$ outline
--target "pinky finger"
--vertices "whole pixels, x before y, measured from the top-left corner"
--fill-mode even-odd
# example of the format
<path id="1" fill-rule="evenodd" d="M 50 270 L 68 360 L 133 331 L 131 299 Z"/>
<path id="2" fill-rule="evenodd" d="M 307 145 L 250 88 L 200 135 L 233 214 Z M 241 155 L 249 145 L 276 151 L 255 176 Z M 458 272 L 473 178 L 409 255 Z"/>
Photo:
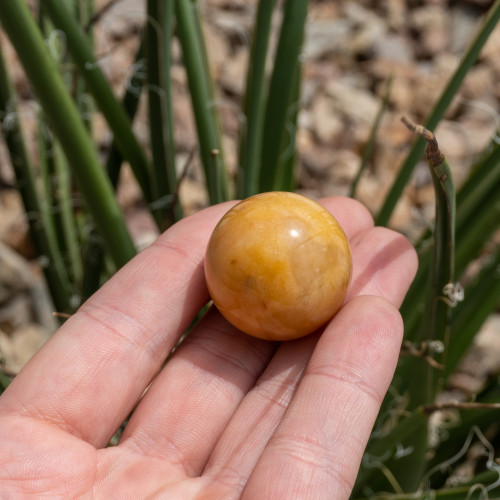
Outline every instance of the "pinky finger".
<path id="1" fill-rule="evenodd" d="M 262 455 L 250 478 L 242 499 L 265 498 L 269 500 L 303 498 L 314 499 L 348 499 L 355 480 L 362 456 L 381 403 L 389 385 L 396 365 L 403 329 L 401 318 L 397 309 L 384 299 L 371 296 L 361 296 L 348 302 L 326 329 L 319 341 L 301 382 L 281 422 Z"/>

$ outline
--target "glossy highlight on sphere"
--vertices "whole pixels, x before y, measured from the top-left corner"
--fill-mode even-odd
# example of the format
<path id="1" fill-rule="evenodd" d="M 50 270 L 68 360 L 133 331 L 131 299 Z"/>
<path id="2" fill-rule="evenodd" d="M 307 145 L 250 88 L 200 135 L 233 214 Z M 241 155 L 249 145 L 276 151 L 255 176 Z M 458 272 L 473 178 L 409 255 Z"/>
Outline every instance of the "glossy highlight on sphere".
<path id="1" fill-rule="evenodd" d="M 285 192 L 270 192 L 256 195 L 240 202 L 227 212 L 214 229 L 209 242 L 205 258 L 205 276 L 210 295 L 218 309 L 229 322 L 249 335 L 270 340 L 287 340 L 301 337 L 313 332 L 329 320 L 337 311 L 344 301 L 351 277 L 352 263 L 349 245 L 344 232 L 334 217 L 325 209 L 315 202 L 301 195 Z"/>

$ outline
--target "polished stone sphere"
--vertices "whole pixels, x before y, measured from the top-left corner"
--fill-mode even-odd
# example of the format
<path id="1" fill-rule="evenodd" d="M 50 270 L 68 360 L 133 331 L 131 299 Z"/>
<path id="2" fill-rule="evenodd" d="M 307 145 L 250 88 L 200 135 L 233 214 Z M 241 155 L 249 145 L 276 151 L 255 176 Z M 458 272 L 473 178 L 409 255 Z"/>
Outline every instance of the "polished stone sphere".
<path id="1" fill-rule="evenodd" d="M 287 340 L 301 337 L 311 333 L 327 322 L 337 311 L 344 301 L 351 277 L 352 263 L 349 245 L 344 232 L 335 218 L 319 204 L 301 195 L 285 192 L 270 192 L 256 195 L 238 203 L 223 216 L 212 233 L 205 257 L 205 275 L 209 292 L 217 308 L 228 321 L 247 334 L 268 340 Z"/>

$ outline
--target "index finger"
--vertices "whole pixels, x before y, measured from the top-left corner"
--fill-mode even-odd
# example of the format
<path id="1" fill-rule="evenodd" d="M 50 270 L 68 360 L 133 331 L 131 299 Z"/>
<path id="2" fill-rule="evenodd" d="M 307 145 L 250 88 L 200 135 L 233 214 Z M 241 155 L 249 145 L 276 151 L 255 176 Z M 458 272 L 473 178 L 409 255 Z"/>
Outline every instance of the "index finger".
<path id="1" fill-rule="evenodd" d="M 208 239 L 216 223 L 233 203 L 229 202 L 209 208 L 182 220 L 160 236 L 156 242 L 133 259 L 84 304 L 54 335 L 23 369 L 0 399 L 0 410 L 46 419 L 77 436 L 98 446 L 105 445 L 138 400 L 196 314 L 209 298 L 204 279 L 203 258 Z"/>

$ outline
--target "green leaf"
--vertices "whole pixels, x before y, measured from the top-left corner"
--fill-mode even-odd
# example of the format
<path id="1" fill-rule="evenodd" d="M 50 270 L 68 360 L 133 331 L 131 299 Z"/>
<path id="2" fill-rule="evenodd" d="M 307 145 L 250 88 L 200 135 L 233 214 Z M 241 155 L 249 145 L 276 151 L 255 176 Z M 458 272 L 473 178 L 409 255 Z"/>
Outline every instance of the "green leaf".
<path id="1" fill-rule="evenodd" d="M 435 129 L 447 109 L 456 95 L 464 79 L 473 65 L 476 61 L 484 45 L 500 19 L 500 0 L 496 0 L 485 19 L 479 31 L 444 90 L 434 107 L 425 125 L 427 129 L 431 130 Z M 402 166 L 399 173 L 392 186 L 376 218 L 376 225 L 387 225 L 391 215 L 404 190 L 423 151 L 424 144 L 424 140 L 419 140 L 414 145 Z"/>
<path id="2" fill-rule="evenodd" d="M 287 0 L 285 4 L 281 29 L 267 101 L 263 132 L 261 160 L 260 191 L 271 191 L 279 188 L 283 176 L 280 172 L 280 155 L 282 151 L 283 139 L 289 117 L 289 110 L 292 102 L 295 77 L 304 34 L 304 27 L 307 14 L 308 0 Z"/>
<path id="3" fill-rule="evenodd" d="M 248 68 L 245 96 L 243 106 L 243 112 L 245 119 L 240 137 L 238 181 L 238 198 L 246 198 L 259 192 L 259 179 L 261 167 L 261 157 L 265 109 L 265 94 L 267 86 L 266 65 L 272 17 L 276 0 L 260 0 L 255 21 L 252 45 Z"/>
<path id="4" fill-rule="evenodd" d="M 175 196 L 177 188 L 177 178 L 175 164 L 175 147 L 174 143 L 172 101 L 170 81 L 171 45 L 174 10 L 174 2 L 168 1 L 148 0 L 147 5 L 146 46 L 148 65 L 148 85 L 149 127 L 153 160 L 153 168 L 154 180 L 153 185 L 155 202 L 153 206 L 154 211 L 161 214 L 162 224 L 162 230 L 182 217 L 182 211 L 178 200 Z"/>
<path id="5" fill-rule="evenodd" d="M 351 185 L 350 196 L 354 198 L 356 193 L 357 187 L 364 171 L 365 171 L 367 166 L 375 144 L 378 131 L 380 127 L 382 119 L 388 106 L 394 78 L 394 74 L 391 74 L 386 83 L 384 92 L 380 106 L 372 126 L 365 150 L 364 149 L 359 169 Z"/>
<path id="6" fill-rule="evenodd" d="M 230 198 L 230 192 L 227 172 L 224 162 L 220 125 L 217 111 L 214 87 L 209 67 L 198 11 L 197 3 L 190 0 L 176 0 L 177 33 L 181 44 L 185 67 L 187 72 L 190 91 L 198 134 L 200 153 L 205 172 L 210 202 L 214 204 L 226 201 Z"/>
<path id="7" fill-rule="evenodd" d="M 41 0 L 41 4 L 56 27 L 64 33 L 66 44 L 74 62 L 78 67 L 81 75 L 84 79 L 90 92 L 110 127 L 116 141 L 124 157 L 128 161 L 141 188 L 145 199 L 148 203 L 152 200 L 150 180 L 150 166 L 144 152 L 132 130 L 131 124 L 122 106 L 115 96 L 94 55 L 86 37 L 65 4 L 60 0 Z M 35 79 L 30 78 L 33 84 Z"/>
<path id="8" fill-rule="evenodd" d="M 462 186 L 457 195 L 456 236 L 456 250 L 455 269 L 456 275 L 460 278 L 469 262 L 477 257 L 477 253 L 484 245 L 496 228 L 500 227 L 499 205 L 497 201 L 500 188 L 500 145 L 494 145 L 473 168 L 471 176 Z M 428 230 L 417 245 L 419 253 L 419 270 L 405 298 L 401 310 L 405 323 L 405 338 L 411 341 L 415 341 L 419 323 L 424 315 L 424 305 L 425 289 L 428 277 L 432 255 L 432 234 Z"/>
<path id="9" fill-rule="evenodd" d="M 66 154 L 74 176 L 93 216 L 94 221 L 116 265 L 120 267 L 135 255 L 135 249 L 127 229 L 121 212 L 108 179 L 100 165 L 94 145 L 69 93 L 47 49 L 42 36 L 30 13 L 24 0 L 3 0 L 0 4 L 0 20 L 16 51 L 32 84 L 51 126 Z"/>
<path id="10" fill-rule="evenodd" d="M 2 118 L 2 131 L 10 157 L 16 179 L 17 187 L 22 198 L 32 238 L 39 257 L 45 257 L 46 264 L 43 268 L 54 304 L 58 311 L 70 313 L 72 309 L 69 300 L 72 294 L 72 287 L 58 244 L 57 236 L 52 221 L 48 215 L 47 210 L 43 209 L 44 199 L 37 187 L 37 181 L 34 167 L 28 154 L 19 118 L 17 106 L 17 99 L 7 70 L 2 52 L 0 47 L 0 114 Z"/>
<path id="11" fill-rule="evenodd" d="M 500 303 L 500 246 L 494 253 L 482 258 L 482 267 L 478 273 L 465 289 L 464 300 L 458 303 L 452 314 L 450 342 L 444 372 L 445 377 L 451 375 L 464 355 L 472 344 L 477 333 L 484 322 Z"/>

